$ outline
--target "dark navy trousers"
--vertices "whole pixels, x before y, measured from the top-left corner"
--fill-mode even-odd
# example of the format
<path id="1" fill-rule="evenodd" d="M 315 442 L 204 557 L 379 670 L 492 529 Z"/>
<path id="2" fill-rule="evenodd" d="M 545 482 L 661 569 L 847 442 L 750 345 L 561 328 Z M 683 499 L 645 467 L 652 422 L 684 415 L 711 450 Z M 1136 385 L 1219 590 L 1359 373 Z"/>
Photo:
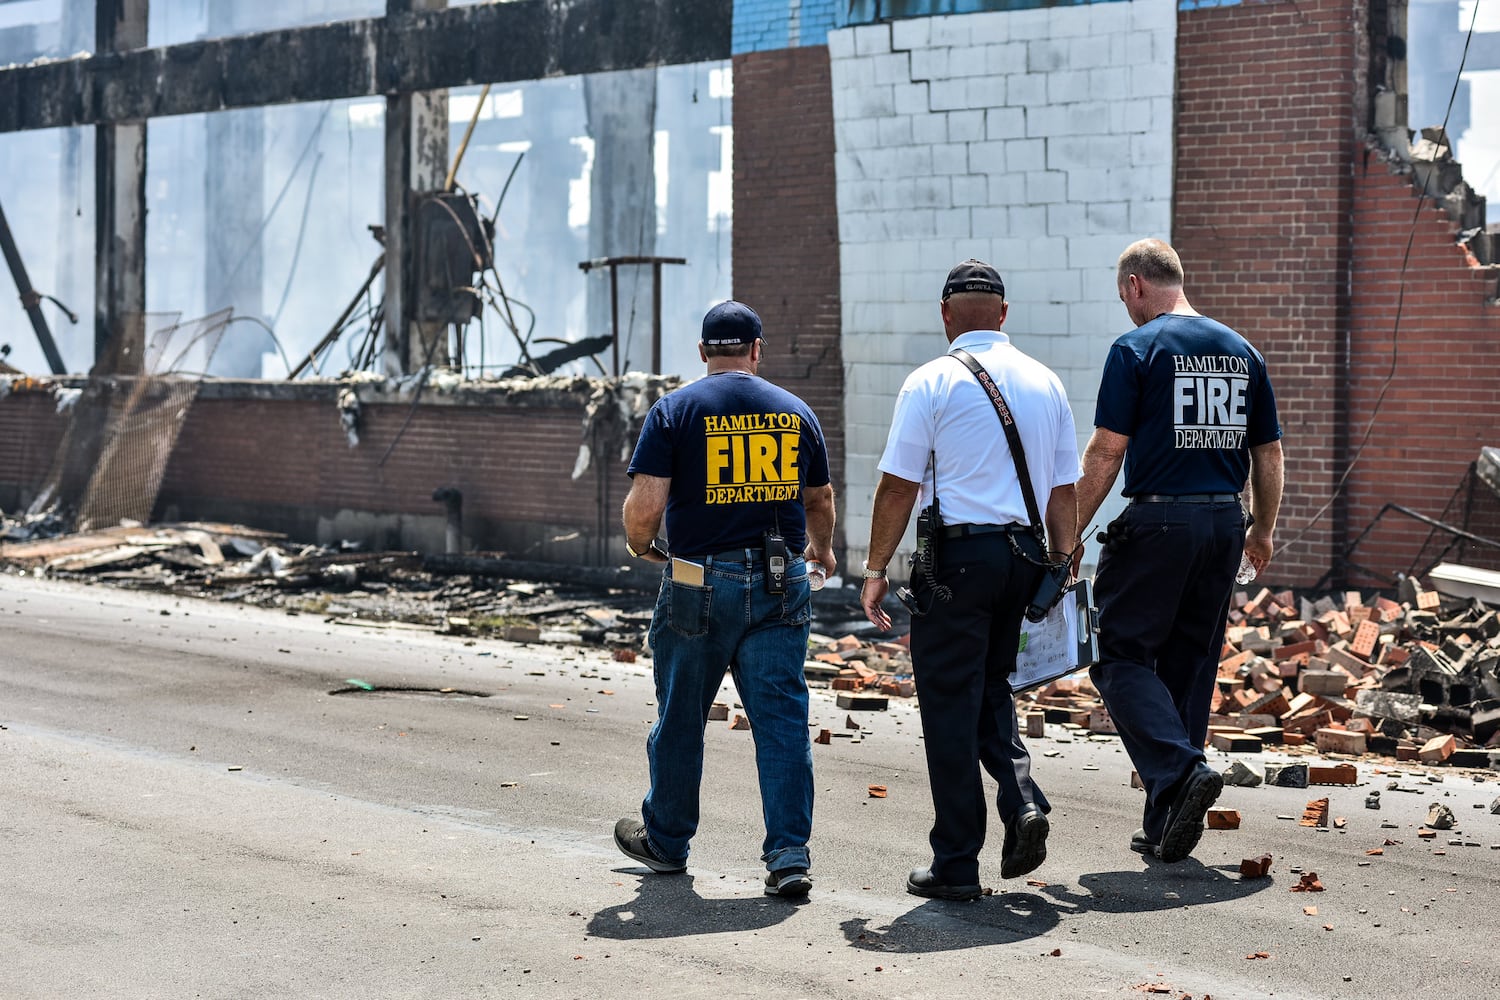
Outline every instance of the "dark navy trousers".
<path id="1" fill-rule="evenodd" d="M 985 839 L 988 805 L 980 770 L 981 763 L 998 784 L 997 805 L 1002 821 L 1009 823 L 1027 802 L 1050 812 L 1050 804 L 1031 778 L 1029 755 L 1020 737 L 1009 678 L 1015 667 L 1023 611 L 1040 579 L 1041 568 L 1012 552 L 1010 536 L 998 533 L 940 540 L 934 576 L 937 584 L 952 590 L 952 601 L 938 600 L 917 571 L 913 573 L 912 589 L 923 606 L 932 605 L 928 615 L 912 619 L 911 649 L 935 818 L 930 836 L 933 875 L 943 884 L 978 885 L 978 856 Z M 1033 537 L 1018 536 L 1015 541 L 1035 560 L 1042 554 Z"/>
<path id="2" fill-rule="evenodd" d="M 1143 828 L 1148 839 L 1158 843 L 1164 831 L 1167 811 L 1188 772 L 1205 758 L 1203 750 L 1233 581 L 1242 555 L 1246 520 L 1240 503 L 1132 502 L 1111 527 L 1112 539 L 1102 549 L 1095 576 L 1095 597 L 1099 612 L 1100 661 L 1090 672 L 1147 792 Z"/>

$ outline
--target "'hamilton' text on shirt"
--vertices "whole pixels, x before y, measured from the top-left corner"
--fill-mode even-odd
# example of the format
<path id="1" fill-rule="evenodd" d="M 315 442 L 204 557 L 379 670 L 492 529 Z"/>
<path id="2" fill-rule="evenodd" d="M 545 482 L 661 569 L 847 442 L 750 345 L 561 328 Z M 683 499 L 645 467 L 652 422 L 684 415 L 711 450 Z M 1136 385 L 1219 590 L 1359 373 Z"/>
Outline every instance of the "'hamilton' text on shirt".
<path id="1" fill-rule="evenodd" d="M 706 439 L 706 504 L 789 501 L 797 499 L 800 493 L 799 453 L 802 421 L 796 413 L 771 412 L 704 417 Z"/>
<path id="2" fill-rule="evenodd" d="M 1247 404 L 1250 370 L 1249 359 L 1227 355 L 1191 356 L 1174 354 L 1174 389 L 1173 394 L 1175 449 L 1238 449 L 1243 447 L 1248 419 Z"/>

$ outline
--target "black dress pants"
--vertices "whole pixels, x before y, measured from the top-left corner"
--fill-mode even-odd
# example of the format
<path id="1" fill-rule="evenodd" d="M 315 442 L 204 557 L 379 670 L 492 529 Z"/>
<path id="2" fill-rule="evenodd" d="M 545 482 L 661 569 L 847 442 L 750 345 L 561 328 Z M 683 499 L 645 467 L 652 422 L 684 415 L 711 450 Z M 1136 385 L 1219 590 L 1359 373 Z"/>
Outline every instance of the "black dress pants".
<path id="1" fill-rule="evenodd" d="M 1245 519 L 1240 503 L 1200 504 L 1174 502 L 1130 504 L 1112 528 L 1116 537 L 1103 548 L 1095 575 L 1095 596 L 1099 611 L 1100 662 L 1090 671 L 1147 793 L 1142 826 L 1149 841 L 1160 842 L 1170 806 L 1184 777 L 1205 757 L 1203 750 L 1233 581 L 1243 550 Z"/>
<path id="2" fill-rule="evenodd" d="M 930 836 L 933 875 L 943 884 L 978 885 L 978 856 L 985 839 L 988 806 L 980 771 L 981 763 L 998 784 L 997 804 L 1001 820 L 1009 823 L 1027 802 L 1050 812 L 1050 806 L 1030 775 L 1030 756 L 1021 741 L 1009 679 L 1015 667 L 1023 611 L 1039 581 L 1042 568 L 1014 554 L 1010 535 L 998 533 L 940 540 L 934 573 L 936 584 L 951 589 L 951 601 L 939 600 L 918 569 L 913 575 L 912 589 L 929 614 L 912 619 L 911 649 L 935 818 Z M 1029 535 L 1014 539 L 1032 559 L 1041 559 L 1041 546 Z"/>

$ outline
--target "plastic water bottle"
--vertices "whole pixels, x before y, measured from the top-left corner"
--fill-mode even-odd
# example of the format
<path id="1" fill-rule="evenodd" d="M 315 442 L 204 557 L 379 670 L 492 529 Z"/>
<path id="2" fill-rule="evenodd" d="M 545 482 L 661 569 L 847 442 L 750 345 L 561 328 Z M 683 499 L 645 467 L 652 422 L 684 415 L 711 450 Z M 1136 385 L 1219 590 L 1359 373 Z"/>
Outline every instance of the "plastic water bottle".
<path id="1" fill-rule="evenodd" d="M 808 560 L 806 565 L 809 587 L 811 591 L 819 591 L 824 587 L 827 577 L 826 567 L 817 560 Z"/>
<path id="2" fill-rule="evenodd" d="M 1253 581 L 1256 577 L 1257 571 L 1254 565 L 1246 554 L 1242 554 L 1240 565 L 1235 577 L 1236 584 L 1241 585 L 1246 585 Z"/>

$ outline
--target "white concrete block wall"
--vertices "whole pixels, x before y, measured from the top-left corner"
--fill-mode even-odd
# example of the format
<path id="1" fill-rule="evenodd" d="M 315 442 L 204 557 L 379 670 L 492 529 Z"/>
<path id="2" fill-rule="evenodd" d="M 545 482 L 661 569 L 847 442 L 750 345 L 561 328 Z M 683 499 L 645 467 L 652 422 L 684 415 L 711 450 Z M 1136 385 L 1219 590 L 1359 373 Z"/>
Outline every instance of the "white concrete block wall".
<path id="1" fill-rule="evenodd" d="M 1170 0 L 1127 0 L 1077 6 L 906 19 L 830 32 L 841 252 L 846 403 L 846 492 L 840 507 L 852 566 L 866 555 L 870 507 L 895 396 L 909 371 L 945 350 L 937 301 L 947 268 L 973 255 L 995 264 L 1006 280 L 1011 306 L 1006 328 L 1020 347 L 1054 368 L 1068 388 L 1082 447 L 1090 431 L 1101 365 L 1109 343 L 1130 325 L 1114 289 L 1113 264 L 1126 244 L 1145 235 L 1170 238 L 1176 5 Z M 1100 512 L 1101 524 L 1121 508 L 1117 496 Z"/>

